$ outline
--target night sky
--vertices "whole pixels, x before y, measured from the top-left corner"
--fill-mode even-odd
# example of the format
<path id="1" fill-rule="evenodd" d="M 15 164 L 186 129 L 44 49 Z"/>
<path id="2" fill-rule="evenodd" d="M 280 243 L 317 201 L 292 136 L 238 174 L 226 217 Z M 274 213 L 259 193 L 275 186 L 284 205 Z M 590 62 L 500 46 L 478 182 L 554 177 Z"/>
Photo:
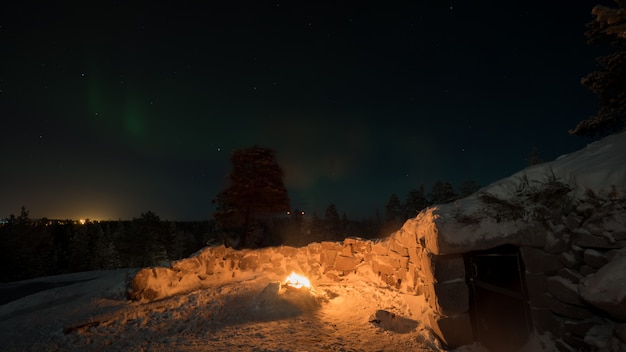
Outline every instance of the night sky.
<path id="1" fill-rule="evenodd" d="M 352 219 L 373 215 L 377 208 L 382 212 L 392 192 L 404 199 L 409 190 L 423 184 L 428 192 L 436 180 L 449 181 L 456 187 L 464 180 L 473 180 L 484 186 L 526 167 L 528 155 L 535 146 L 545 161 L 584 147 L 589 141 L 566 132 L 598 109 L 596 97 L 580 84 L 581 77 L 594 70 L 600 49 L 586 45 L 585 24 L 591 20 L 591 9 L 599 1 L 255 1 L 165 1 L 49 2 L 2 2 L 0 15 L 0 219 L 19 212 L 23 204 L 34 218 L 132 219 L 149 210 L 167 220 L 209 220 L 215 195 L 227 185 L 231 150 L 258 145 L 275 149 L 293 207 L 322 215 L 330 202 Z"/>

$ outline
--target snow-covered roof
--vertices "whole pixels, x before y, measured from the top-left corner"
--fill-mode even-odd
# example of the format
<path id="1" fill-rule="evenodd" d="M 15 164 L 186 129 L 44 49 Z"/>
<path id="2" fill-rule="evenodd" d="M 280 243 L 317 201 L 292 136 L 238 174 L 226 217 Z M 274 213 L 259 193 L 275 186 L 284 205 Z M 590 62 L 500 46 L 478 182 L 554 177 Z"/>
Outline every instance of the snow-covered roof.
<path id="1" fill-rule="evenodd" d="M 600 198 L 624 198 L 626 193 L 626 131 L 606 137 L 601 140 L 591 143 L 581 150 L 562 156 L 553 161 L 531 166 L 508 177 L 495 182 L 467 197 L 448 204 L 436 205 L 423 211 L 416 219 L 412 219 L 417 227 L 423 227 L 425 222 L 434 222 L 437 226 L 432 230 L 417 236 L 423 236 L 428 248 L 435 254 L 449 254 L 489 248 L 506 243 L 522 245 L 534 240 L 529 231 L 529 220 L 526 216 L 532 214 L 536 203 L 520 200 L 520 194 L 529 191 L 539 192 L 550 183 L 558 182 L 569 189 L 568 195 L 581 200 L 591 191 Z M 485 194 L 495 200 L 501 200 L 523 207 L 518 216 L 505 219 L 499 219 L 486 215 Z"/>

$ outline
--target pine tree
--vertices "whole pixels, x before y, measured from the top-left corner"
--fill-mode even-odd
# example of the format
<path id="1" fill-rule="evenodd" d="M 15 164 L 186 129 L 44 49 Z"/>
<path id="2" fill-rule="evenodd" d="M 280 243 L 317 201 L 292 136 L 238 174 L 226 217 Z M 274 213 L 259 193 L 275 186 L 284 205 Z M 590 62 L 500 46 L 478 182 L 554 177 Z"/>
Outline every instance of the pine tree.
<path id="1" fill-rule="evenodd" d="M 262 217 L 279 213 L 283 213 L 289 210 L 289 198 L 283 182 L 284 173 L 275 159 L 274 150 L 257 146 L 245 149 L 235 150 L 231 156 L 231 161 L 233 169 L 229 176 L 230 184 L 227 188 L 219 193 L 213 202 L 218 204 L 214 217 L 221 228 L 230 231 L 240 231 L 240 240 L 239 247 L 256 246 L 258 243 L 248 243 L 249 237 L 254 230 L 259 230 L 261 224 L 257 223 Z"/>
<path id="2" fill-rule="evenodd" d="M 608 44 L 616 50 L 609 55 L 601 56 L 597 60 L 602 69 L 593 72 L 584 77 L 581 83 L 599 97 L 599 110 L 596 115 L 580 122 L 574 129 L 569 131 L 570 134 L 593 137 L 606 135 L 623 130 L 626 118 L 626 0 L 615 0 L 619 8 L 612 8 L 600 5 L 596 5 L 592 10 L 593 20 L 587 24 L 587 30 L 586 34 L 589 44 Z"/>
<path id="3" fill-rule="evenodd" d="M 472 180 L 467 180 L 462 182 L 459 188 L 459 193 L 460 191 L 459 197 L 463 198 L 468 196 L 474 193 L 480 189 L 480 186 L 476 181 Z"/>
<path id="4" fill-rule="evenodd" d="M 402 219 L 404 211 L 400 200 L 396 193 L 393 193 L 390 197 L 385 207 L 385 218 L 386 222 L 393 222 L 399 220 L 405 220 Z"/>
<path id="5" fill-rule="evenodd" d="M 450 202 L 456 199 L 457 195 L 454 190 L 453 186 L 448 182 L 436 181 L 431 191 L 428 196 L 429 200 L 431 204 L 441 204 Z"/>
<path id="6" fill-rule="evenodd" d="M 416 216 L 421 210 L 425 208 L 429 205 L 425 195 L 424 186 L 420 184 L 419 188 L 410 190 L 407 195 L 405 202 L 405 218 L 412 218 Z"/>
<path id="7" fill-rule="evenodd" d="M 335 205 L 332 203 L 325 209 L 325 216 L 324 220 L 327 233 L 330 239 L 339 239 L 341 236 L 341 220 L 338 212 Z"/>

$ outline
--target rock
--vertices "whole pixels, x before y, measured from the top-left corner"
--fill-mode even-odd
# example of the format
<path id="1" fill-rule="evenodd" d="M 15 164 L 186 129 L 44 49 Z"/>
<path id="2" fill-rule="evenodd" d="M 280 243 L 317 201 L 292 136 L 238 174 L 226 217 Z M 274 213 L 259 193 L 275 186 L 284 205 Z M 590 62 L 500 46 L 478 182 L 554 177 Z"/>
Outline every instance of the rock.
<path id="1" fill-rule="evenodd" d="M 599 236 L 595 236 L 585 229 L 581 228 L 574 230 L 570 239 L 572 244 L 582 247 L 591 248 L 604 248 L 608 249 L 613 248 L 618 248 L 620 247 L 619 243 L 615 242 L 611 242 L 608 238 Z"/>
<path id="2" fill-rule="evenodd" d="M 259 265 L 259 256 L 252 254 L 248 254 L 241 259 L 239 263 L 239 268 L 242 270 L 252 270 L 252 271 L 256 270 Z"/>
<path id="3" fill-rule="evenodd" d="M 611 351 L 611 342 L 613 335 L 612 327 L 608 325 L 596 325 L 590 329 L 584 339 L 585 343 L 593 347 L 597 351 Z"/>
<path id="4" fill-rule="evenodd" d="M 461 280 L 439 283 L 435 283 L 432 287 L 431 297 L 436 297 L 437 307 L 437 311 L 442 315 L 447 316 L 451 316 L 465 313 L 469 311 L 469 289 L 465 281 Z"/>
<path id="5" fill-rule="evenodd" d="M 608 261 L 603 255 L 603 254 L 593 249 L 586 249 L 583 255 L 583 259 L 586 265 L 590 266 L 590 267 L 598 269 L 605 265 Z"/>
<path id="6" fill-rule="evenodd" d="M 565 268 L 558 271 L 558 275 L 576 284 L 578 284 L 583 277 L 579 272 L 571 269 Z"/>
<path id="7" fill-rule="evenodd" d="M 557 299 L 563 302 L 576 305 L 583 306 L 584 304 L 580 297 L 578 292 L 578 288 L 576 284 L 569 280 L 559 276 L 548 277 L 546 284 L 549 293 Z"/>
<path id="8" fill-rule="evenodd" d="M 566 267 L 571 269 L 576 267 L 579 263 L 577 257 L 573 252 L 569 251 L 565 252 L 563 252 L 559 257 L 560 262 Z"/>
<path id="9" fill-rule="evenodd" d="M 539 334 L 543 334 L 547 332 L 556 330 L 559 325 L 551 310 L 542 308 L 531 308 L 530 311 L 531 317 L 533 321 L 533 325 Z"/>
<path id="10" fill-rule="evenodd" d="M 561 316 L 569 318 L 581 320 L 591 318 L 595 315 L 589 309 L 576 305 L 566 303 L 555 298 L 551 298 L 550 309 L 555 313 Z"/>
<path id="11" fill-rule="evenodd" d="M 626 343 L 626 323 L 621 323 L 623 324 L 616 324 L 614 331 L 615 336 L 623 343 Z"/>
<path id="12" fill-rule="evenodd" d="M 279 298 L 278 294 L 281 288 L 281 282 L 270 282 L 259 294 L 256 298 L 258 305 L 274 305 L 278 302 Z"/>
<path id="13" fill-rule="evenodd" d="M 580 272 L 583 276 L 587 276 L 595 273 L 596 271 L 597 273 L 597 269 L 591 267 L 586 265 L 582 265 L 580 268 Z"/>
<path id="14" fill-rule="evenodd" d="M 603 267 L 598 270 L 595 274 L 590 274 L 581 281 L 579 288 L 582 297 L 585 301 L 609 314 L 609 315 L 622 322 L 626 322 L 626 256 L 620 255 L 615 257 Z"/>
<path id="15" fill-rule="evenodd" d="M 603 324 L 601 320 L 596 318 L 581 320 L 567 320 L 564 322 L 564 326 L 567 331 L 576 336 L 584 338 L 587 334 L 594 326 Z"/>
<path id="16" fill-rule="evenodd" d="M 560 261 L 558 255 L 547 253 L 543 250 L 531 247 L 521 247 L 520 250 L 526 270 L 527 272 L 534 273 L 556 272 L 564 266 Z"/>
<path id="17" fill-rule="evenodd" d="M 442 256 L 431 256 L 431 262 L 433 267 L 432 270 L 434 277 L 435 282 L 443 282 L 457 279 L 461 279 L 465 278 L 465 266 L 463 258 L 461 255 L 446 255 Z"/>
<path id="18" fill-rule="evenodd" d="M 546 237 L 546 243 L 544 247 L 545 251 L 552 254 L 560 253 L 564 252 L 569 249 L 569 242 L 568 244 L 569 237 L 561 233 L 556 233 L 548 230 Z"/>
<path id="19" fill-rule="evenodd" d="M 179 271 L 186 273 L 200 273 L 201 265 L 200 261 L 195 257 L 191 257 L 171 262 L 171 266 L 174 270 Z"/>
<path id="20" fill-rule="evenodd" d="M 335 265 L 334 263 L 335 270 L 342 271 L 351 271 L 355 269 L 357 263 L 357 259 L 353 257 L 349 257 L 341 255 L 337 255 L 335 259 Z"/>

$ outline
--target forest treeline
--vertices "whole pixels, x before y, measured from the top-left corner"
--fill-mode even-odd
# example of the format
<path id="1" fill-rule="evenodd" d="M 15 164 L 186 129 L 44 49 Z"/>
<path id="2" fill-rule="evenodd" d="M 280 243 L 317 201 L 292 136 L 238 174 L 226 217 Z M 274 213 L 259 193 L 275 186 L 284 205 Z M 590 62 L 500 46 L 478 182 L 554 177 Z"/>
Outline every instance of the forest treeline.
<path id="1" fill-rule="evenodd" d="M 0 223 L 0 246 L 4 254 L 0 257 L 0 282 L 12 282 L 36 277 L 94 270 L 165 265 L 170 261 L 184 258 L 209 245 L 239 246 L 233 233 L 217 225 L 216 220 L 185 222 L 161 220 L 157 214 L 148 211 L 131 220 L 88 221 L 37 219 L 31 219 L 26 208 L 22 207 L 18 216 L 12 214 Z M 396 194 L 391 195 L 383 213 L 377 210 L 375 215 L 364 219 L 349 219 L 345 211 L 340 213 L 332 202 L 321 215 L 294 210 L 279 216 L 257 219 L 252 226 L 248 247 L 256 247 L 282 245 L 301 246 L 313 242 L 342 240 L 347 237 L 353 236 L 370 239 L 385 236 L 399 228 L 406 219 L 413 217 L 422 209 L 432 204 L 457 198 L 479 187 L 473 182 L 464 183 L 457 193 L 448 182 L 437 182 L 429 193 L 424 193 L 423 187 L 409 191 L 402 202 Z"/>

